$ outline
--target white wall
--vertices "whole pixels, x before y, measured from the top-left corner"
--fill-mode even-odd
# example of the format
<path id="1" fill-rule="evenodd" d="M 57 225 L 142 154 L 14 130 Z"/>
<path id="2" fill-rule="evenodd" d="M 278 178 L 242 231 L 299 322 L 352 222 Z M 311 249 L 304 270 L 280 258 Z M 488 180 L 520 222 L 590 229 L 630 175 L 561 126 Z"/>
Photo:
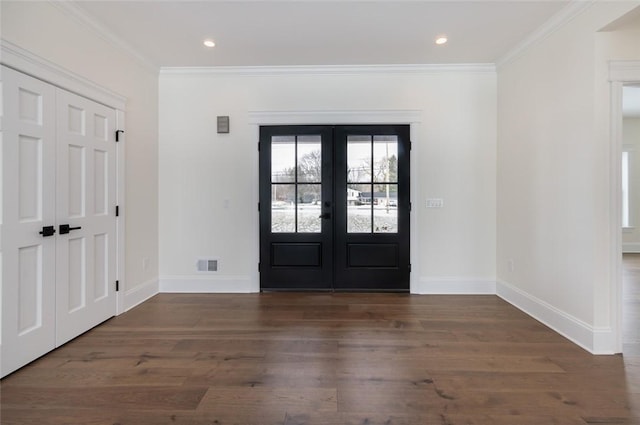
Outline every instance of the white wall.
<path id="1" fill-rule="evenodd" d="M 268 75 L 258 73 L 162 73 L 160 79 L 160 261 L 161 288 L 165 290 L 258 291 L 257 273 L 258 251 L 257 215 L 257 126 L 250 123 L 250 111 L 335 111 L 418 110 L 422 122 L 413 128 L 413 214 L 419 219 L 413 229 L 413 292 L 452 292 L 495 285 L 495 198 L 496 76 L 492 69 L 483 72 L 463 71 L 401 73 L 354 71 L 329 76 L 321 71 L 294 72 L 276 71 Z M 196 258 L 219 258 L 219 273 L 212 275 L 198 275 L 195 271 Z M 229 135 L 216 135 L 216 115 L 230 115 L 231 131 Z M 426 210 L 426 197 L 444 198 L 444 208 Z"/>
<path id="2" fill-rule="evenodd" d="M 553 33 L 498 69 L 497 264 L 498 294 L 524 309 L 588 349 L 597 352 L 613 352 L 611 297 L 611 243 L 609 201 L 609 142 L 607 60 L 637 57 L 637 39 L 626 36 L 605 45 L 597 39 L 596 31 L 633 8 L 637 3 L 602 3 L 598 2 Z"/>
<path id="3" fill-rule="evenodd" d="M 623 232 L 623 252 L 636 253 L 640 253 L 640 117 L 629 117 L 623 119 L 623 148 L 628 149 L 629 155 L 629 221 L 630 227 Z"/>
<path id="4" fill-rule="evenodd" d="M 113 45 L 88 26 L 50 2 L 20 2 L 2 1 L 1 6 L 2 38 L 30 52 L 56 64 L 127 98 L 126 111 L 126 268 L 123 285 L 130 297 L 128 303 L 134 303 L 149 293 L 140 289 L 155 285 L 157 290 L 158 259 L 158 73 Z M 143 258 L 149 258 L 148 269 L 142 270 Z"/>

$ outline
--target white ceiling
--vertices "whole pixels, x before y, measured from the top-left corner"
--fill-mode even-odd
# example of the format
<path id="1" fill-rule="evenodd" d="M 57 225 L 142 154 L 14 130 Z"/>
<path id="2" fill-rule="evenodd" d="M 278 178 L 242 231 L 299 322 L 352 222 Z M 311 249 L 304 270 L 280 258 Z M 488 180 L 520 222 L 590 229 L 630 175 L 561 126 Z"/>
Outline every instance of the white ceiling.
<path id="1" fill-rule="evenodd" d="M 380 0 L 376 1 L 330 0 L 247 1 L 243 0 L 225 1 L 134 1 L 74 1 L 75 8 L 123 41 L 156 66 L 171 67 L 222 66 L 330 65 L 417 64 L 493 63 L 505 55 L 570 2 L 561 0 L 523 1 L 519 0 L 431 1 Z M 449 43 L 437 47 L 433 41 L 440 33 L 449 36 Z M 201 42 L 206 38 L 213 38 L 217 44 L 214 49 L 206 49 Z"/>

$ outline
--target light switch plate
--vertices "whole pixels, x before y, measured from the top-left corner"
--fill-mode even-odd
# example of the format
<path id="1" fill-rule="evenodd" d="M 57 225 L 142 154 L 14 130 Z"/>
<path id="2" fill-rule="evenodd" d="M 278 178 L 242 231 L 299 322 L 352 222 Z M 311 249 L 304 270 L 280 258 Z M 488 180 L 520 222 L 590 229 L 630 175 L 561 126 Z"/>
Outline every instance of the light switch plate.
<path id="1" fill-rule="evenodd" d="M 439 198 L 428 198 L 426 202 L 426 207 L 429 208 L 442 208 L 443 206 L 443 199 Z"/>

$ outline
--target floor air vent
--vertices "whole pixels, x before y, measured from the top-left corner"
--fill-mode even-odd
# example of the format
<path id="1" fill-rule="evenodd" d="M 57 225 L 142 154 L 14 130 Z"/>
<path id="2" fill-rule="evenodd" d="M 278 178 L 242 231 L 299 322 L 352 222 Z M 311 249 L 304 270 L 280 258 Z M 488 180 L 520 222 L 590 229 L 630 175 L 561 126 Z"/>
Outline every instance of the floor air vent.
<path id="1" fill-rule="evenodd" d="M 213 272 L 218 270 L 218 260 L 212 259 L 199 259 L 197 263 L 197 271 L 204 272 Z"/>

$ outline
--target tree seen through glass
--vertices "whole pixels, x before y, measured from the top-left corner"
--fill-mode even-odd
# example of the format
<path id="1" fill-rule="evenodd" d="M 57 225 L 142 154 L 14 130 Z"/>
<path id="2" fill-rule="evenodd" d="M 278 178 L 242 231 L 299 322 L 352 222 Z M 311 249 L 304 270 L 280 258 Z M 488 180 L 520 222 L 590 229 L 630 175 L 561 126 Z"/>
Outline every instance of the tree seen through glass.
<path id="1" fill-rule="evenodd" d="M 397 233 L 398 184 L 398 145 L 397 136 L 356 136 L 348 136 L 347 144 L 347 232 L 352 233 Z M 272 232 L 321 232 L 321 223 L 319 217 L 321 213 L 322 153 L 320 136 L 279 136 L 272 141 Z"/>

